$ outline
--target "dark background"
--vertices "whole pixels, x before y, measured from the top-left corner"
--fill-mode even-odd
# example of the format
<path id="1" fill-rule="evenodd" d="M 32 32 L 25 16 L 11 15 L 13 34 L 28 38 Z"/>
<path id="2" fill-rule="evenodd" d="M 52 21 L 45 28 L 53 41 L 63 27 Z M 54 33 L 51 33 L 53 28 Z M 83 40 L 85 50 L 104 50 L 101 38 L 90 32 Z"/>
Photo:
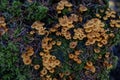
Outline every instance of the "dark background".
<path id="1" fill-rule="evenodd" d="M 115 69 L 111 70 L 110 76 L 110 80 L 120 80 L 120 43 L 118 44 L 117 45 L 113 47 L 113 51 L 116 56 L 118 56 L 118 60 L 119 58 L 117 66 Z M 118 12 L 120 16 L 120 0 L 110 0 L 109 5 L 110 3 L 109 7 L 113 9 L 117 12 Z"/>

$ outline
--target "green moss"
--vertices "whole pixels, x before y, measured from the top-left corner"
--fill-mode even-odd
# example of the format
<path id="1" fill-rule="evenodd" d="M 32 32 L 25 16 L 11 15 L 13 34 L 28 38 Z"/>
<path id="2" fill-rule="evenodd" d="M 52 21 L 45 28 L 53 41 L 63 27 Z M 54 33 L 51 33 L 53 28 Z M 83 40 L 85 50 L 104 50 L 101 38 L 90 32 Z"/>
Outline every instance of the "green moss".
<path id="1" fill-rule="evenodd" d="M 19 53 L 18 46 L 17 45 L 12 43 L 13 42 L 8 42 L 8 44 L 3 46 L 3 44 L 0 44 L 0 78 L 3 80 L 27 80 L 27 78 L 30 78 L 30 73 L 29 75 L 30 71 L 29 73 L 30 69 L 28 68 L 26 67 L 28 66 L 21 65 L 20 62 Z"/>
<path id="2" fill-rule="evenodd" d="M 27 13 L 26 18 L 28 20 L 40 20 L 46 17 L 46 16 L 48 9 L 47 7 L 41 5 L 36 3 L 33 3 L 29 5 L 26 10 L 26 15 Z"/>
<path id="3" fill-rule="evenodd" d="M 21 9 L 22 3 L 18 1 L 13 1 L 12 5 L 11 6 L 7 8 L 8 12 L 13 16 L 20 16 L 22 14 L 22 10 Z"/>
<path id="4" fill-rule="evenodd" d="M 1 0 L 0 3 L 0 11 L 5 11 L 7 8 L 7 4 L 8 6 L 9 2 L 8 0 Z"/>
<path id="5" fill-rule="evenodd" d="M 47 7 L 43 6 L 43 5 L 36 2 L 30 3 L 22 3 L 18 0 L 15 0 L 11 3 L 10 4 L 8 0 L 2 0 L 0 3 L 0 11 L 4 12 L 3 13 L 4 16 L 5 14 L 6 17 L 10 17 L 10 16 L 6 16 L 6 15 L 7 14 L 11 15 L 11 19 L 12 18 L 17 17 L 21 17 L 23 21 L 24 19 L 27 20 L 31 21 L 34 20 L 40 20 L 46 17 L 48 9 Z"/>

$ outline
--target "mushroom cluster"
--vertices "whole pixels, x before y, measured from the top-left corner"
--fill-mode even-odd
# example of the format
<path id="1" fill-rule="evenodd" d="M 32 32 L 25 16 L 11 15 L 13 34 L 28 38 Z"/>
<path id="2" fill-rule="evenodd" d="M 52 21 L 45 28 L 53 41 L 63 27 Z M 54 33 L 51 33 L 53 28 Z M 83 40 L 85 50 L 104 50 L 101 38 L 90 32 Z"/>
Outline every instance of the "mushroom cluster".
<path id="1" fill-rule="evenodd" d="M 8 31 L 7 27 L 6 26 L 5 18 L 3 16 L 1 17 L 0 18 L 0 36 L 4 34 L 4 33 Z"/>
<path id="2" fill-rule="evenodd" d="M 52 38 L 44 37 L 42 40 L 42 44 L 41 44 L 44 51 L 45 52 L 49 52 L 49 50 L 51 50 L 53 45 L 54 45 L 52 42 Z"/>
<path id="3" fill-rule="evenodd" d="M 75 14 L 71 14 L 68 18 L 66 15 L 62 17 L 61 17 L 58 19 L 59 23 L 59 24 L 61 27 L 61 31 L 59 33 L 61 33 L 61 35 L 65 37 L 65 39 L 69 40 L 72 39 L 72 36 L 70 31 L 69 30 L 73 28 L 74 28 L 74 22 L 78 22 L 80 17 L 79 16 Z M 57 31 L 56 34 L 58 34 L 58 33 Z"/>
<path id="4" fill-rule="evenodd" d="M 108 69 L 111 69 L 113 66 L 112 62 L 110 60 L 110 52 L 106 52 L 105 56 L 104 54 L 105 59 L 103 63 L 103 66 Z"/>
<path id="5" fill-rule="evenodd" d="M 65 7 L 69 9 L 70 11 L 71 9 L 71 8 L 73 5 L 69 2 L 66 0 L 62 0 L 59 2 L 58 3 L 56 7 L 57 12 L 60 13 L 61 13 L 61 12 Z"/>
<path id="6" fill-rule="evenodd" d="M 36 70 L 43 69 L 41 70 L 40 71 L 40 75 L 42 78 L 42 80 L 57 80 L 57 79 L 52 77 L 58 75 L 57 78 L 61 78 L 61 80 L 65 78 L 63 77 L 68 77 L 64 79 L 76 80 L 74 76 L 74 70 L 70 70 L 69 74 L 73 76 L 71 77 L 67 75 L 65 76 L 65 70 L 68 71 L 72 68 L 77 68 L 81 70 L 76 72 L 83 72 L 87 71 L 91 73 L 93 74 L 91 75 L 98 75 L 103 72 L 99 70 L 97 70 L 99 66 L 101 70 L 105 68 L 104 67 L 109 69 L 112 68 L 113 63 L 110 60 L 112 59 L 111 55 L 107 53 L 104 52 L 109 50 L 105 48 L 104 49 L 102 48 L 107 46 L 107 48 L 113 43 L 109 41 L 111 37 L 112 38 L 116 37 L 115 30 L 114 32 L 113 26 L 115 28 L 119 28 L 120 26 L 120 21 L 119 19 L 115 20 L 116 14 L 117 13 L 109 9 L 106 10 L 108 11 L 100 10 L 100 14 L 99 14 L 95 12 L 94 17 L 91 15 L 85 14 L 88 12 L 89 14 L 89 7 L 88 7 L 83 4 L 81 4 L 77 7 L 72 4 L 67 0 L 60 0 L 57 5 L 56 7 L 56 11 L 58 12 L 55 16 L 55 20 L 50 18 L 49 16 L 50 20 L 46 20 L 36 21 L 31 26 L 33 30 L 32 32 L 31 30 L 31 34 L 36 33 L 34 32 L 38 33 L 37 37 L 39 36 L 41 42 L 40 47 L 38 51 L 42 65 L 37 65 L 39 64 L 34 65 L 34 69 Z M 32 62 L 30 58 L 33 54 L 34 53 L 33 49 L 28 49 L 23 55 L 22 53 L 23 62 L 27 65 L 31 64 L 31 62 Z M 71 9 L 75 8 L 74 9 L 72 13 L 72 11 L 68 14 L 62 14 L 62 10 L 64 10 L 64 8 Z M 51 20 L 51 24 L 43 24 L 49 22 Z M 96 64 L 98 60 L 102 63 L 100 63 Z M 30 51 L 33 52 L 29 56 L 28 53 L 30 54 Z M 57 73 L 56 69 L 57 70 L 59 71 Z M 97 79 L 97 78 L 98 77 L 94 78 Z M 98 53 L 96 54 L 93 53 Z"/>
<path id="7" fill-rule="evenodd" d="M 39 21 L 35 21 L 32 25 L 31 27 L 36 30 L 38 31 L 36 32 L 40 35 L 45 35 L 47 33 L 45 29 L 47 29 L 43 27 L 44 25 L 45 24 Z"/>
<path id="8" fill-rule="evenodd" d="M 110 18 L 115 18 L 116 16 L 116 12 L 112 10 L 108 9 L 105 11 L 105 16 L 103 18 L 104 20 L 108 20 Z"/>
<path id="9" fill-rule="evenodd" d="M 80 50 L 76 50 L 73 55 L 72 53 L 69 54 L 69 58 L 76 62 L 77 64 L 81 64 L 82 62 L 80 58 L 79 59 L 79 55 L 80 55 L 82 51 Z"/>
<path id="10" fill-rule="evenodd" d="M 85 64 L 87 65 L 84 67 L 86 70 L 92 71 L 90 72 L 95 73 L 96 69 L 94 65 L 93 66 L 93 62 L 89 61 Z"/>
<path id="11" fill-rule="evenodd" d="M 46 75 L 49 70 L 50 73 L 54 73 L 55 72 L 55 68 L 58 66 L 60 66 L 60 61 L 58 59 L 57 60 L 55 56 L 53 56 L 49 53 L 40 52 L 40 56 L 42 57 L 43 66 L 44 66 L 43 70 L 39 73 L 41 73 L 41 76 L 45 76 Z M 44 73 L 45 71 L 46 73 Z"/>
<path id="12" fill-rule="evenodd" d="M 110 22 L 110 26 L 113 27 L 115 27 L 120 28 L 120 20 L 111 20 Z"/>
<path id="13" fill-rule="evenodd" d="M 64 16 L 58 19 L 59 21 L 59 23 L 62 27 L 61 32 L 62 36 L 63 36 L 67 39 L 71 39 L 71 33 L 68 31 L 75 26 L 73 24 L 73 20 L 72 20 L 68 17 L 66 16 Z"/>
<path id="14" fill-rule="evenodd" d="M 86 35 L 83 28 L 76 28 L 78 29 L 74 29 L 74 34 L 73 39 L 74 39 L 77 40 L 75 39 L 82 40 L 86 37 Z"/>
<path id="15" fill-rule="evenodd" d="M 105 32 L 108 32 L 104 29 L 105 25 L 102 21 L 101 23 L 101 20 L 96 18 L 94 18 L 90 20 L 86 23 L 85 23 L 84 27 L 86 34 L 87 39 L 88 39 L 86 43 L 86 45 L 90 45 L 95 44 L 96 41 L 98 46 L 98 47 L 102 47 L 102 46 L 107 44 L 108 42 L 109 35 Z"/>
<path id="16" fill-rule="evenodd" d="M 80 3 L 79 11 L 82 13 L 88 10 L 89 9 L 85 6 L 81 4 Z"/>
<path id="17" fill-rule="evenodd" d="M 27 52 L 22 53 L 22 55 L 21 56 L 25 65 L 30 65 L 32 62 L 31 56 L 33 56 L 34 52 L 33 48 L 31 46 L 27 48 L 26 51 Z"/>

